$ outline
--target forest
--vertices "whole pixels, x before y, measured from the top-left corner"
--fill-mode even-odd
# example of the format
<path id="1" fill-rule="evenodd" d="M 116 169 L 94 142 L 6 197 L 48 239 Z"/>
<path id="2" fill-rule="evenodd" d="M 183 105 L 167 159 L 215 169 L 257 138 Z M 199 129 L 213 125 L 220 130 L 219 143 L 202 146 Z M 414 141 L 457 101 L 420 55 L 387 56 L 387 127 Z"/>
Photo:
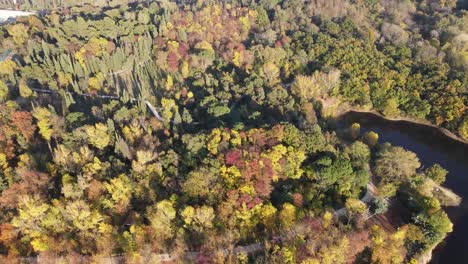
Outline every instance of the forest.
<path id="1" fill-rule="evenodd" d="M 362 132 L 358 123 L 343 128 L 337 121 L 339 114 L 350 109 L 372 110 L 392 118 L 402 117 L 425 121 L 449 130 L 463 140 L 468 140 L 468 14 L 465 1 L 445 0 L 306 0 L 107 1 L 30 0 L 0 0 L 0 7 L 42 11 L 38 15 L 21 17 L 0 27 L 0 263 L 20 263 L 36 258 L 61 259 L 68 263 L 94 263 L 106 258 L 117 258 L 125 263 L 160 263 L 162 254 L 169 254 L 173 263 L 418 263 L 418 259 L 438 245 L 453 228 L 444 208 L 451 203 L 440 190 L 448 171 L 438 164 L 423 168 L 416 154 L 401 147 L 382 142 L 376 132 Z M 396 215 L 399 223 L 379 223 L 373 215 Z M 238 251 L 240 246 L 259 245 L 258 250 Z"/>

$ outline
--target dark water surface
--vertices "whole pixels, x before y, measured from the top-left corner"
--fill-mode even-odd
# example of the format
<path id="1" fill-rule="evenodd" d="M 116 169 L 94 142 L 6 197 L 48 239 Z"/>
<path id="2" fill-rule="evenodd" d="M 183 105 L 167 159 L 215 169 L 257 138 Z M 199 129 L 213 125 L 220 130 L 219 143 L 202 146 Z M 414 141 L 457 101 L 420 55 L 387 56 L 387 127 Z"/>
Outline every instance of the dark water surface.
<path id="1" fill-rule="evenodd" d="M 416 153 L 424 167 L 428 167 L 435 163 L 439 163 L 443 167 L 449 171 L 444 186 L 451 189 L 463 198 L 462 204 L 458 207 L 446 208 L 447 213 L 454 224 L 454 231 L 436 248 L 431 264 L 443 263 L 458 264 L 468 264 L 468 144 L 458 142 L 446 136 L 437 129 L 404 121 L 388 121 L 376 115 L 368 113 L 348 112 L 342 116 L 342 120 L 347 123 L 357 122 L 361 124 L 361 132 L 371 130 L 379 134 L 379 143 L 387 142 L 403 147 Z"/>

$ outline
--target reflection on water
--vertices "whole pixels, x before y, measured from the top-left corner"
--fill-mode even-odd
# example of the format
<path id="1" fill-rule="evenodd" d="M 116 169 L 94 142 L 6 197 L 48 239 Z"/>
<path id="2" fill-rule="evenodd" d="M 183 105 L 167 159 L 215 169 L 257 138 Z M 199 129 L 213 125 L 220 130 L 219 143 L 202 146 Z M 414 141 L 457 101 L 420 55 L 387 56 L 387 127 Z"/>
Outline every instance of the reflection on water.
<path id="1" fill-rule="evenodd" d="M 446 136 L 435 128 L 419 125 L 404 121 L 388 121 L 378 116 L 367 113 L 350 112 L 342 116 L 342 120 L 348 124 L 356 122 L 361 124 L 361 132 L 372 130 L 379 134 L 379 143 L 388 142 L 392 144 L 401 146 L 416 153 L 424 167 L 428 167 L 435 163 L 438 163 L 449 171 L 445 185 L 463 198 L 463 203 L 458 207 L 445 209 L 454 224 L 454 230 L 439 247 L 435 250 L 433 259 L 431 263 L 468 263 L 468 149 L 468 145 L 463 143 L 458 142 Z"/>

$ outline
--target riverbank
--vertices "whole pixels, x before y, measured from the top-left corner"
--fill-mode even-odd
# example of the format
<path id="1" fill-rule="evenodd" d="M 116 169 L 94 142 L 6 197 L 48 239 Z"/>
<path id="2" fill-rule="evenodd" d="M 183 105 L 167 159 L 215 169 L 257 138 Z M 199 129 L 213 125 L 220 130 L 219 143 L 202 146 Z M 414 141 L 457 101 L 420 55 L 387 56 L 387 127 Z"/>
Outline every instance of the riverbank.
<path id="1" fill-rule="evenodd" d="M 419 263 L 429 263 L 433 264 L 446 263 L 464 264 L 468 254 L 464 247 L 468 242 L 468 203 L 466 199 L 468 195 L 468 178 L 466 174 L 468 170 L 468 144 L 463 140 L 449 136 L 440 129 L 428 122 L 406 118 L 388 118 L 369 110 L 356 109 L 341 107 L 343 115 L 336 117 L 341 125 L 346 127 L 353 123 L 360 123 L 362 133 L 373 131 L 379 135 L 379 142 L 388 142 L 393 145 L 402 147 L 417 154 L 423 168 L 431 167 L 436 162 L 448 171 L 444 187 L 438 188 L 436 195 L 444 197 L 443 205 L 453 225 L 453 231 L 435 247 L 432 252 L 428 251 L 418 257 Z"/>
<path id="2" fill-rule="evenodd" d="M 410 117 L 399 116 L 393 118 L 385 116 L 378 112 L 374 110 L 366 110 L 352 107 L 348 109 L 340 112 L 339 111 L 338 116 L 342 116 L 348 113 L 354 112 L 366 114 L 371 114 L 383 119 L 386 121 L 395 122 L 405 122 L 418 125 L 429 127 L 438 130 L 438 132 L 443 134 L 451 139 L 463 144 L 468 145 L 468 140 L 463 139 L 447 129 L 441 127 L 434 124 L 427 120 L 417 119 Z"/>

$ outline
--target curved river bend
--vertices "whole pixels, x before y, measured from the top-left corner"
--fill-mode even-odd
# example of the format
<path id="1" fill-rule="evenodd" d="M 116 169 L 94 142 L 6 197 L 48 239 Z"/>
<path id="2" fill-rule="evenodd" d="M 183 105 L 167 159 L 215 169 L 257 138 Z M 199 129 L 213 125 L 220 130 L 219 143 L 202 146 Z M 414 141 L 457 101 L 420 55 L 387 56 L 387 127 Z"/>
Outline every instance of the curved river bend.
<path id="1" fill-rule="evenodd" d="M 444 185 L 452 190 L 463 198 L 462 204 L 458 207 L 450 207 L 445 209 L 454 224 L 454 230 L 435 250 L 431 264 L 445 263 L 458 264 L 464 264 L 468 263 L 468 144 L 462 143 L 450 138 L 435 128 L 417 124 L 406 121 L 390 121 L 371 113 L 351 112 L 347 112 L 339 118 L 347 124 L 355 122 L 360 123 L 361 127 L 361 131 L 375 131 L 379 136 L 379 143 L 387 142 L 403 147 L 416 153 L 424 167 L 428 167 L 434 163 L 438 163 L 443 167 L 449 171 L 446 181 Z"/>

